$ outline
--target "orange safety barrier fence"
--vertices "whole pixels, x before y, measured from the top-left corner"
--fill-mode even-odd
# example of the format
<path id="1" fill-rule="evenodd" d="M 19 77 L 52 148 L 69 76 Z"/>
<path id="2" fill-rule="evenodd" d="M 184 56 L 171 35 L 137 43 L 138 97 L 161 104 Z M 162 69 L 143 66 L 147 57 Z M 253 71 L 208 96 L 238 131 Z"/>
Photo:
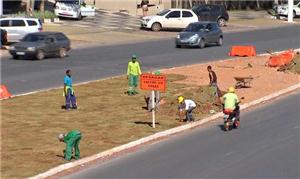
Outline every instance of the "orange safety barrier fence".
<path id="1" fill-rule="evenodd" d="M 8 91 L 6 86 L 4 85 L 0 85 L 0 99 L 4 99 L 9 98 L 12 96 Z"/>
<path id="2" fill-rule="evenodd" d="M 229 51 L 229 56 L 238 56 L 245 57 L 252 56 L 256 56 L 256 48 L 253 46 L 232 46 L 231 49 L 230 53 Z"/>
<path id="3" fill-rule="evenodd" d="M 272 55 L 269 59 L 267 63 L 267 66 L 274 67 L 278 67 L 289 64 L 293 59 L 295 56 L 295 54 L 293 50 L 290 50 L 283 52 L 277 55 Z"/>

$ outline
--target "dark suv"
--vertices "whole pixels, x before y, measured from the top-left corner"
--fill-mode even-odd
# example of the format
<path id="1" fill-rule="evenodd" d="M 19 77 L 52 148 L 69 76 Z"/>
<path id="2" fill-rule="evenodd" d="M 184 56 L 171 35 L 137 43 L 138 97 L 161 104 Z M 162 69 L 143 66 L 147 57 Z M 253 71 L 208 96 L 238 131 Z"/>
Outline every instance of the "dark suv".
<path id="1" fill-rule="evenodd" d="M 219 26 L 225 26 L 229 19 L 229 17 L 228 13 L 226 9 L 223 5 L 197 5 L 192 8 L 192 9 L 197 15 L 199 19 L 199 21 L 213 21 L 217 22 Z"/>

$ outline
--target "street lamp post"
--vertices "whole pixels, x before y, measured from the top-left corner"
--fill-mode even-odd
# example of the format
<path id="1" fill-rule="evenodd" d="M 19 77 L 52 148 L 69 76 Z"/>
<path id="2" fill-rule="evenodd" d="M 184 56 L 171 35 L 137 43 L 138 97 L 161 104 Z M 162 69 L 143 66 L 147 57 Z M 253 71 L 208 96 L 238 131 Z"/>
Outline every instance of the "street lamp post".
<path id="1" fill-rule="evenodd" d="M 294 4 L 293 0 L 288 0 L 288 22 L 293 22 L 293 8 Z"/>
<path id="2" fill-rule="evenodd" d="M 3 14 L 3 0 L 0 0 L 0 16 L 4 15 Z"/>

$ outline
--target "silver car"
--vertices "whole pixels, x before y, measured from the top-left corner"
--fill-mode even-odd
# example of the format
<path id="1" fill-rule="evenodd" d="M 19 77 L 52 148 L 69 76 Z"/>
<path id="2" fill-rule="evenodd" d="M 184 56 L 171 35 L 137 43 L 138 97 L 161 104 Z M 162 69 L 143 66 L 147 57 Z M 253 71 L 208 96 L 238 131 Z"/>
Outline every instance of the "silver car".
<path id="1" fill-rule="evenodd" d="M 34 18 L 14 17 L 9 17 L 5 18 L 0 18 L 0 25 L 1 29 L 5 29 L 7 32 L 7 41 L 10 42 L 17 42 L 21 40 L 24 36 L 30 33 L 39 32 L 43 30 L 42 25 L 38 18 Z"/>
<path id="2" fill-rule="evenodd" d="M 206 45 L 211 44 L 215 44 L 219 46 L 223 45 L 223 33 L 216 22 L 197 22 L 189 24 L 182 32 L 180 32 L 177 36 L 175 42 L 177 48 L 181 48 L 183 46 L 195 47 L 204 48 Z"/>

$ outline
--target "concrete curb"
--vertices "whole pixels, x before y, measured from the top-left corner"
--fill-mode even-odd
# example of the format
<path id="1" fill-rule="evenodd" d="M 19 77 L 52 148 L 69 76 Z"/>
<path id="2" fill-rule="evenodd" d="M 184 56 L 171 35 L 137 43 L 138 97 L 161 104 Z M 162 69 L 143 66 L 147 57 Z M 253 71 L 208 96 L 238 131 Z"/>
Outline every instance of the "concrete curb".
<path id="1" fill-rule="evenodd" d="M 199 121 L 198 121 L 170 129 L 165 131 L 159 132 L 144 138 L 119 146 L 103 152 L 82 159 L 77 161 L 61 165 L 51 169 L 44 173 L 39 174 L 29 178 L 32 179 L 39 179 L 49 177 L 68 169 L 70 169 L 98 159 L 113 155 L 114 154 L 137 146 L 149 142 L 165 137 L 181 132 L 185 131 L 189 129 L 194 128 L 203 124 L 214 120 L 224 115 L 220 112 Z M 293 91 L 300 88 L 300 83 L 297 84 L 284 89 L 277 92 L 253 101 L 243 105 L 241 105 L 241 109 L 245 109 L 278 97 L 282 95 Z"/>

